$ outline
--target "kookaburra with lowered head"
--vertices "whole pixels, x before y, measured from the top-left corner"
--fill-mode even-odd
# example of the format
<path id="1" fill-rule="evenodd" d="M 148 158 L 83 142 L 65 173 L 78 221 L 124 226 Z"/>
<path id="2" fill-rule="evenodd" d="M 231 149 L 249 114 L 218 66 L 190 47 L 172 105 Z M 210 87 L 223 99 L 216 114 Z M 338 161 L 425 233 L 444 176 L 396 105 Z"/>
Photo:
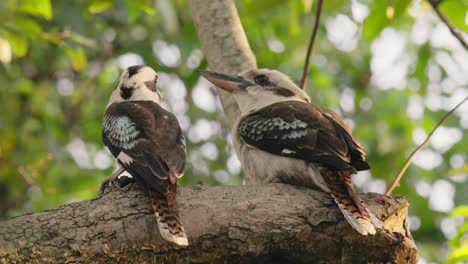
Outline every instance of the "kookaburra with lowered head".
<path id="1" fill-rule="evenodd" d="M 185 140 L 178 121 L 174 115 L 160 106 L 161 97 L 156 88 L 157 80 L 157 74 L 152 68 L 141 65 L 136 65 L 128 68 L 124 71 L 118 84 L 110 98 L 105 115 L 102 134 L 103 142 L 117 160 L 120 168 L 113 176 L 117 176 L 124 170 L 130 173 L 141 188 L 151 200 L 155 213 L 160 233 L 163 238 L 176 244 L 183 246 L 188 246 L 187 237 L 179 217 L 176 202 L 177 179 L 183 176 L 186 159 L 186 151 Z"/>
<path id="2" fill-rule="evenodd" d="M 355 194 L 351 176 L 358 171 L 370 169 L 364 152 L 359 142 L 353 137 L 349 128 L 341 118 L 333 112 L 310 104 L 310 98 L 284 74 L 278 71 L 265 69 L 255 69 L 236 75 L 230 75 L 209 71 L 199 71 L 205 78 L 220 88 L 231 93 L 239 107 L 241 114 L 233 127 L 233 144 L 243 166 L 246 184 L 279 182 L 311 187 L 316 186 L 331 195 L 347 220 L 355 230 L 364 235 L 375 234 L 381 223 L 365 206 Z"/>

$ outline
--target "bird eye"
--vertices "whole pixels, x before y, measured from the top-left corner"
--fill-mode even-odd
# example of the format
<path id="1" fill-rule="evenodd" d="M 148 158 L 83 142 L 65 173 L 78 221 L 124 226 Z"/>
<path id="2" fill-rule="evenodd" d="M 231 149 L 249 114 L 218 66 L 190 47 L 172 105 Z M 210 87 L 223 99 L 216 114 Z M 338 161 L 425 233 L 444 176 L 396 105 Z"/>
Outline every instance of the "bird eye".
<path id="1" fill-rule="evenodd" d="M 269 80 L 267 76 L 265 75 L 259 75 L 254 78 L 255 83 L 259 84 L 260 85 L 264 85 L 268 84 Z"/>

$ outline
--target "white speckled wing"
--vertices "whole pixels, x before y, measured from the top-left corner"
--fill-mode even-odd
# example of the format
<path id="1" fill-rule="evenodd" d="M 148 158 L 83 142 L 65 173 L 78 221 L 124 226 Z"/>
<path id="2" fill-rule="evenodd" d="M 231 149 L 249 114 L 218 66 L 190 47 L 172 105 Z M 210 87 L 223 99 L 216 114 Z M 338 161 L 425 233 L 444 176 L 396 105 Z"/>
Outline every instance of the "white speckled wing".
<path id="1" fill-rule="evenodd" d="M 293 101 L 275 103 L 243 116 L 239 122 L 237 132 L 242 142 L 273 154 L 324 164 L 339 170 L 348 170 L 352 172 L 369 168 L 361 147 L 352 136 L 344 123 L 339 121 L 339 117 L 317 107 L 303 102 Z"/>
<path id="2" fill-rule="evenodd" d="M 109 141 L 116 147 L 124 149 L 131 149 L 137 144 L 139 139 L 137 138 L 140 132 L 136 127 L 135 123 L 129 117 L 124 115 L 114 116 L 110 115 L 106 115 L 104 122 L 104 131 L 107 136 Z"/>

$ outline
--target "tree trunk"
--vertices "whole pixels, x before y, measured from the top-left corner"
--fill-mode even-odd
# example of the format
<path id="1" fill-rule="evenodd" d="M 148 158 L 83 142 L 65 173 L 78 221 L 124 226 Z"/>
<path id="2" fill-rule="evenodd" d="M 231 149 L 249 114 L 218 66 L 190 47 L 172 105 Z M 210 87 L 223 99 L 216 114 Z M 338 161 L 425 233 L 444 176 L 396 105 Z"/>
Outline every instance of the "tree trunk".
<path id="1" fill-rule="evenodd" d="M 218 0 L 207 1 L 205 0 L 189 0 L 191 12 L 203 51 L 207 58 L 208 64 L 210 69 L 230 74 L 237 74 L 243 71 L 256 68 L 256 62 L 254 54 L 251 50 L 235 6 L 234 1 Z M 231 128 L 240 113 L 237 104 L 229 93 L 221 89 L 216 88 L 220 97 L 223 108 L 228 122 Z"/>
<path id="2" fill-rule="evenodd" d="M 164 241 L 160 238 L 154 213 L 147 198 L 135 184 L 121 189 L 112 189 L 99 198 L 67 205 L 55 209 L 14 218 L 0 223 L 0 263 L 117 263 L 190 263 L 359 263 L 363 262 L 386 263 L 417 263 L 417 251 L 408 230 L 405 218 L 407 213 L 408 203 L 403 197 L 388 197 L 376 194 L 366 194 L 360 197 L 385 225 L 386 231 L 380 231 L 374 236 L 361 236 L 350 227 L 329 195 L 320 191 L 280 184 L 225 187 L 181 186 L 177 200 L 183 222 L 189 237 L 190 247 L 180 248 Z"/>

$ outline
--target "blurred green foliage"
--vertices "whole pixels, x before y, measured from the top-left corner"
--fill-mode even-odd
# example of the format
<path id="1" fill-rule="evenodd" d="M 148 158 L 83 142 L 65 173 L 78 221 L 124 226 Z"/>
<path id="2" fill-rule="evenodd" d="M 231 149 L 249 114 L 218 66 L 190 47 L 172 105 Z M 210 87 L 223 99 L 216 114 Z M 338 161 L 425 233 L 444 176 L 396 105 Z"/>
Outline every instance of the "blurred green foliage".
<path id="1" fill-rule="evenodd" d="M 464 221 L 466 222 L 460 226 L 457 230 L 455 235 L 449 242 L 450 247 L 453 249 L 449 255 L 446 263 L 456 263 L 464 260 L 468 260 L 468 238 L 465 236 L 468 232 L 468 221 Z M 462 216 L 468 219 L 468 206 L 464 205 L 465 206 L 460 206 L 454 209 L 451 213 L 452 216 Z"/>
<path id="2" fill-rule="evenodd" d="M 182 184 L 232 185 L 242 183 L 242 178 L 229 141 L 229 131 L 220 112 L 201 105 L 199 96 L 216 98 L 213 90 L 200 84 L 195 68 L 206 68 L 186 1 L 150 0 L 84 0 L 76 1 L 54 0 L 1 0 L 0 8 L 0 219 L 45 209 L 95 196 L 100 181 L 115 169 L 101 143 L 101 124 L 108 98 L 126 61 L 137 58 L 156 69 L 167 80 L 159 87 L 168 99 L 166 107 L 179 111 L 178 117 L 185 120 L 185 132 L 188 136 L 189 164 Z M 348 1 L 330 0 L 325 2 L 319 31 L 309 73 L 308 91 L 315 103 L 338 112 L 352 124 L 354 133 L 364 145 L 372 167 L 371 174 L 355 176 L 363 191 L 382 191 L 398 172 L 408 155 L 444 114 L 467 94 L 467 70 L 457 58 L 467 56 L 454 39 L 447 44 L 439 39 L 452 38 L 425 1 Z M 452 116 L 444 126 L 446 133 L 427 147 L 426 163 L 433 166 L 412 165 L 395 193 L 405 195 L 410 203 L 410 223 L 422 257 L 428 261 L 453 263 L 468 258 L 466 217 L 467 169 L 466 131 L 468 120 L 466 106 Z M 305 53 L 313 23 L 314 1 L 270 1 L 240 0 L 236 3 L 245 30 L 260 67 L 280 69 L 296 80 L 301 76 Z M 443 0 L 441 8 L 451 22 L 462 30 L 468 30 L 465 20 L 468 2 Z M 403 82 L 387 85 L 399 69 L 403 69 Z M 385 57 L 385 47 L 394 52 L 400 47 L 400 56 Z M 378 68 L 384 61 L 390 65 L 379 77 Z M 445 207 L 433 206 L 445 196 Z M 444 145 L 444 137 L 455 139 L 452 143 Z M 187 102 L 174 104 L 178 95 Z M 208 137 L 200 137 L 200 131 L 207 132 Z M 459 206 L 449 215 L 454 206 Z"/>

